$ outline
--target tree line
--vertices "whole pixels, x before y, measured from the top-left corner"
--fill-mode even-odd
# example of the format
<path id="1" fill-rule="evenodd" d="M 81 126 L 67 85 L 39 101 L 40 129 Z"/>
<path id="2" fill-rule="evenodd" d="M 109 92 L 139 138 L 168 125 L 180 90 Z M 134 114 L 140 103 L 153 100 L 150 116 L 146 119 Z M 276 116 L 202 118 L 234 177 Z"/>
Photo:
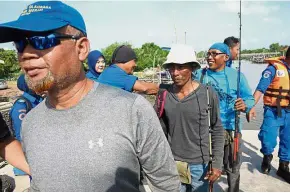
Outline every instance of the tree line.
<path id="1" fill-rule="evenodd" d="M 263 53 L 276 52 L 280 52 L 281 55 L 283 55 L 286 51 L 288 47 L 288 45 L 281 45 L 278 43 L 273 43 L 268 47 L 270 48 L 266 48 L 250 49 L 246 49 L 242 50 L 241 54 L 245 54 L 258 53 Z M 199 58 L 203 58 L 205 56 L 206 52 L 207 51 L 201 51 L 197 53 L 197 57 Z"/>
<path id="2" fill-rule="evenodd" d="M 116 42 L 101 50 L 106 60 L 107 65 L 109 65 L 111 61 L 111 57 L 115 49 L 119 46 L 124 44 L 129 46 L 133 48 L 136 53 L 138 59 L 137 63 L 137 67 L 135 71 L 142 71 L 148 68 L 159 67 L 165 62 L 168 51 L 163 49 L 157 45 L 153 43 L 145 43 L 139 48 L 134 48 L 130 43 L 126 42 Z M 15 50 L 5 50 L 0 47 L 0 78 L 7 79 L 15 79 L 19 76 L 20 72 L 20 68 L 18 64 L 17 58 L 17 54 Z M 255 53 L 277 52 L 281 52 L 282 56 L 288 46 L 284 45 L 280 45 L 279 43 L 273 43 L 267 48 L 263 48 L 248 50 L 242 50 L 242 54 Z M 197 58 L 204 58 L 207 51 L 201 51 L 197 53 Z M 84 62 L 85 69 L 87 69 L 87 62 Z"/>
<path id="3" fill-rule="evenodd" d="M 283 56 L 283 53 L 287 50 L 288 46 L 289 45 L 281 45 L 278 43 L 273 43 L 268 47 L 270 48 L 262 48 L 250 50 L 244 49 L 246 50 L 242 50 L 242 54 L 258 53 L 276 52 L 280 52 Z"/>

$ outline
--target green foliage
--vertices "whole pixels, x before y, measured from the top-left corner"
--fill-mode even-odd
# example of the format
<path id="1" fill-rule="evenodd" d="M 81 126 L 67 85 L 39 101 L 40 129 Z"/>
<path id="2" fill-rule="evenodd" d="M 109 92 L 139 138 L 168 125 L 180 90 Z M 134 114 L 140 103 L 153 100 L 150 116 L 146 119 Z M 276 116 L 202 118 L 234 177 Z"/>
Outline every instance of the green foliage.
<path id="1" fill-rule="evenodd" d="M 135 49 L 138 59 L 136 71 L 141 71 L 145 69 L 146 68 L 152 68 L 161 67 L 164 62 L 165 62 L 168 51 L 165 51 L 160 48 L 160 47 L 153 43 L 145 43 L 139 48 Z"/>
<path id="2" fill-rule="evenodd" d="M 201 51 L 197 53 L 197 58 L 204 58 L 206 53 L 206 51 Z"/>
<path id="3" fill-rule="evenodd" d="M 16 52 L 13 50 L 5 50 L 1 48 L 0 49 L 0 61 L 1 59 L 4 63 L 5 64 L 1 63 L 0 66 L 0 77 L 5 79 L 10 78 L 17 77 L 20 73 L 20 68 L 18 64 Z"/>
<path id="4" fill-rule="evenodd" d="M 83 67 L 86 72 L 89 70 L 87 58 L 83 63 Z"/>
<path id="5" fill-rule="evenodd" d="M 282 55 L 283 50 L 289 46 L 285 45 L 281 45 L 278 43 L 273 43 L 268 47 L 270 48 L 262 48 L 250 50 L 245 49 L 244 51 L 243 49 L 241 53 L 244 54 L 259 53 L 275 52 L 281 52 Z"/>
<path id="6" fill-rule="evenodd" d="M 279 52 L 281 49 L 279 43 L 274 43 L 270 45 L 269 48 L 271 52 Z"/>

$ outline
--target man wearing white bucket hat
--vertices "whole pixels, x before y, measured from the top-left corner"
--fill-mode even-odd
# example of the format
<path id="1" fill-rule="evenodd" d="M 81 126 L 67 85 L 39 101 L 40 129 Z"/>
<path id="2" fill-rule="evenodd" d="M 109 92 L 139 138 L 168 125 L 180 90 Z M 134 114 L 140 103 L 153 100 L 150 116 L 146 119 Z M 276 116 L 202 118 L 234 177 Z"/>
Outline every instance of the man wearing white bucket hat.
<path id="1" fill-rule="evenodd" d="M 171 85 L 162 85 L 155 102 L 155 109 L 159 117 L 173 154 L 178 168 L 181 181 L 182 182 L 181 191 L 196 191 L 201 192 L 208 191 L 209 181 L 212 183 L 220 177 L 223 153 L 224 139 L 224 133 L 219 116 L 219 101 L 215 92 L 209 86 L 203 85 L 196 81 L 192 80 L 192 72 L 200 68 L 200 65 L 196 58 L 195 51 L 191 46 L 185 45 L 173 45 L 164 64 L 164 68 L 168 70 L 174 83 Z M 208 168 L 210 158 L 210 150 L 212 150 L 211 157 L 213 161 L 210 174 Z M 212 141 L 212 148 L 210 148 L 210 141 Z M 211 140 L 209 133 L 211 129 Z"/>

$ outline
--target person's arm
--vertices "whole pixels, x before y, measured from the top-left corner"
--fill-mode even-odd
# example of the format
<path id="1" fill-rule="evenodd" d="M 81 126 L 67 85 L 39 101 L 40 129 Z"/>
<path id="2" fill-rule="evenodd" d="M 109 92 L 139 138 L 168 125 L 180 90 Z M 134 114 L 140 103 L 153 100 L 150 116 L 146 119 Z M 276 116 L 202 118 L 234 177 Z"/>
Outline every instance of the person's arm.
<path id="1" fill-rule="evenodd" d="M 254 92 L 253 98 L 254 96 L 255 101 L 255 105 L 254 106 L 258 103 L 260 99 L 263 94 L 261 91 L 257 90 Z"/>
<path id="2" fill-rule="evenodd" d="M 211 120 L 212 136 L 212 140 L 213 152 L 214 160 L 213 167 L 221 170 L 222 166 L 222 162 L 224 150 L 224 130 L 220 117 L 220 113 L 219 100 L 217 95 L 215 91 L 210 87 L 212 95 L 211 102 L 212 100 L 211 107 L 212 105 L 211 112 Z"/>
<path id="3" fill-rule="evenodd" d="M 212 182 L 216 181 L 220 176 L 221 174 L 223 160 L 224 150 L 224 140 L 225 142 L 224 135 L 224 129 L 221 122 L 220 117 L 219 99 L 215 91 L 210 87 L 209 88 L 211 104 L 211 120 L 210 120 L 212 132 L 212 147 L 213 161 L 212 165 L 213 169 L 212 173 L 209 177 L 209 180 Z"/>
<path id="4" fill-rule="evenodd" d="M 143 93 L 149 95 L 153 95 L 157 94 L 157 93 L 159 89 L 159 85 L 154 83 L 150 83 L 138 80 L 137 79 L 133 87 L 133 90 L 138 93 Z"/>
<path id="5" fill-rule="evenodd" d="M 275 76 L 276 70 L 274 66 L 268 66 L 263 72 L 260 80 L 254 93 L 255 105 L 258 103 L 261 97 L 266 91 L 269 86 L 273 80 Z"/>
<path id="6" fill-rule="evenodd" d="M 157 116 L 153 109 L 151 104 L 147 100 L 141 96 L 137 96 L 136 100 L 132 109 L 132 120 L 134 125 L 137 125 L 137 145 L 136 149 L 139 160 L 142 167 L 149 181 L 152 186 L 152 191 L 157 191 L 176 192 L 180 191 L 180 182 L 179 177 L 174 159 L 169 145 L 163 132 Z"/>
<path id="7" fill-rule="evenodd" d="M 269 86 L 273 80 L 275 76 L 276 70 L 274 66 L 268 66 L 263 72 L 258 85 L 257 86 L 255 91 L 253 95 L 255 102 L 254 106 L 250 110 L 247 114 L 246 117 L 248 122 L 252 121 L 251 120 L 256 118 L 256 113 L 255 106 L 259 101 L 262 96 L 266 91 Z"/>
<path id="8" fill-rule="evenodd" d="M 24 155 L 21 144 L 11 136 L 10 132 L 7 125 L 2 116 L 0 112 L 0 129 L 1 127 L 0 134 L 0 156 L 6 160 L 12 165 L 16 167 L 29 174 L 30 174 L 30 172 L 29 167 Z"/>
<path id="9" fill-rule="evenodd" d="M 0 156 L 6 160 L 8 161 L 8 163 L 17 168 L 21 170 L 30 175 L 30 171 L 29 166 L 27 162 L 23 152 L 22 147 L 19 141 L 16 140 L 12 137 L 10 136 L 0 141 Z"/>

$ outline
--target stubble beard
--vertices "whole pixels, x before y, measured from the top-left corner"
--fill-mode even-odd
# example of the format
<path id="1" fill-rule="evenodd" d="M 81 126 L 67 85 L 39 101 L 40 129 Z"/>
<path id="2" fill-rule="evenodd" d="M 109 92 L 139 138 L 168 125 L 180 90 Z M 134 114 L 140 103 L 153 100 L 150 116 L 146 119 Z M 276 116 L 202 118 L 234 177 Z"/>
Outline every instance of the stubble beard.
<path id="1" fill-rule="evenodd" d="M 35 93 L 40 94 L 44 93 L 44 92 L 49 90 L 52 86 L 54 82 L 55 79 L 50 70 L 47 75 L 42 79 L 34 82 L 30 80 L 30 79 L 26 74 L 25 76 L 25 80 L 29 88 L 35 92 Z"/>

